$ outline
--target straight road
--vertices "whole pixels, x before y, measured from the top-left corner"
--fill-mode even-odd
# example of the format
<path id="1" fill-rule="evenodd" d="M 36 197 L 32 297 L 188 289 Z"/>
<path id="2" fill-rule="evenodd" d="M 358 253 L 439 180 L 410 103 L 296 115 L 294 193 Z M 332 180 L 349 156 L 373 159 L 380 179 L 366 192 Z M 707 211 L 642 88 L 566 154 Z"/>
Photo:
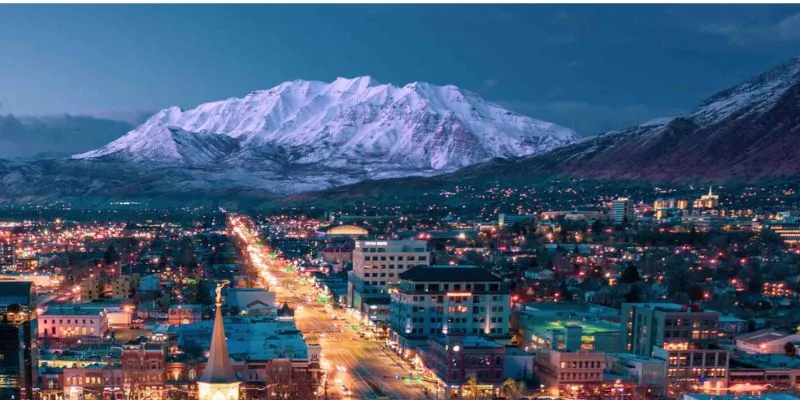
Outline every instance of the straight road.
<path id="1" fill-rule="evenodd" d="M 384 398 L 400 400 L 435 398 L 424 394 L 424 387 L 431 394 L 435 394 L 435 386 L 428 382 L 408 383 L 401 378 L 412 375 L 412 368 L 389 350 L 377 342 L 361 338 L 353 328 L 359 324 L 353 317 L 340 310 L 333 309 L 318 300 L 319 292 L 313 285 L 305 282 L 296 272 L 285 272 L 289 262 L 273 255 L 274 251 L 263 243 L 251 220 L 242 216 L 231 216 L 228 220 L 228 227 L 255 275 L 254 280 L 262 283 L 275 293 L 278 302 L 288 304 L 295 309 L 295 321 L 298 328 L 304 335 L 308 343 L 318 343 L 322 351 L 322 366 L 327 372 L 327 382 L 320 388 L 332 399 L 373 399 Z"/>

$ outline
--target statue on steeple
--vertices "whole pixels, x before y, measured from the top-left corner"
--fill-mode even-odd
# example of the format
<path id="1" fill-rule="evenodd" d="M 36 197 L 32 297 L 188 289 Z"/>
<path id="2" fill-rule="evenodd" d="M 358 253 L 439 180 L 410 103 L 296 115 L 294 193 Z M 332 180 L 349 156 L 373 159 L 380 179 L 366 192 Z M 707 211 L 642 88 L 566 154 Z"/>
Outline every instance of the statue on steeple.
<path id="1" fill-rule="evenodd" d="M 198 400 L 238 400 L 240 382 L 235 373 L 228 353 L 222 313 L 222 288 L 231 282 L 225 280 L 217 282 L 215 290 L 216 296 L 215 302 L 216 306 L 210 346 L 208 360 L 202 374 L 198 380 Z"/>
<path id="2" fill-rule="evenodd" d="M 216 294 L 216 296 L 215 303 L 217 308 L 221 307 L 222 303 L 222 294 L 221 292 L 223 287 L 229 284 L 230 282 L 226 280 L 222 280 L 217 282 L 215 290 Z"/>

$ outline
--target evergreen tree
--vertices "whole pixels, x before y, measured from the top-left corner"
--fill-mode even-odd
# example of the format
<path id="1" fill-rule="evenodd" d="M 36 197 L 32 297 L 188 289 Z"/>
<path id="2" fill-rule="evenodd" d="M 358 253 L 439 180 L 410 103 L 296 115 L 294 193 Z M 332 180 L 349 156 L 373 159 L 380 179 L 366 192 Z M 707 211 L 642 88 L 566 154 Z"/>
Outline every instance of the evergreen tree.
<path id="1" fill-rule="evenodd" d="M 638 269 L 633 263 L 629 263 L 623 271 L 620 278 L 620 282 L 624 284 L 632 284 L 638 282 L 642 280 Z"/>

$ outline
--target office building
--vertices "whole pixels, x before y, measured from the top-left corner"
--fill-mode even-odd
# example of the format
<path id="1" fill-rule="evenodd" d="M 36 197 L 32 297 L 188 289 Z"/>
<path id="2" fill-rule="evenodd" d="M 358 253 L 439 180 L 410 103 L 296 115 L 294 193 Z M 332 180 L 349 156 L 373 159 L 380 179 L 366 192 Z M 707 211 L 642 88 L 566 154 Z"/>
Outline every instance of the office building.
<path id="1" fill-rule="evenodd" d="M 567 351 L 576 351 L 581 350 L 613 353 L 622 351 L 622 346 L 618 324 L 595 319 L 546 319 L 531 313 L 518 313 L 519 326 L 522 331 L 522 346 L 529 351 L 535 351 L 549 349 Z"/>
<path id="2" fill-rule="evenodd" d="M 632 223 L 634 220 L 634 215 L 633 202 L 628 198 L 619 198 L 613 201 L 612 210 L 612 219 L 615 224 Z"/>
<path id="3" fill-rule="evenodd" d="M 411 349 L 425 347 L 430 336 L 445 334 L 478 335 L 496 338 L 508 338 L 511 311 L 509 289 L 502 283 L 501 279 L 482 268 L 474 266 L 462 266 L 438 265 L 427 268 L 417 267 L 400 274 L 400 280 L 391 297 L 391 339 L 401 349 Z"/>
<path id="4" fill-rule="evenodd" d="M 38 330 L 38 338 L 57 338 L 62 339 L 69 338 L 73 339 L 90 338 L 102 338 L 108 330 L 108 319 L 105 310 L 89 305 L 84 307 L 79 304 L 74 305 L 70 304 L 62 304 L 48 307 L 39 317 Z"/>
<path id="5" fill-rule="evenodd" d="M 14 398 L 26 400 L 33 399 L 37 379 L 37 353 L 35 335 L 36 316 L 32 303 L 32 284 L 28 282 L 0 282 L 0 398 L 9 399 Z"/>
<path id="6" fill-rule="evenodd" d="M 0 241 L 0 267 L 12 266 L 16 264 L 15 244 L 10 241 Z"/>
<path id="7" fill-rule="evenodd" d="M 348 292 L 349 305 L 370 321 L 378 323 L 385 323 L 388 319 L 388 289 L 397 283 L 400 274 L 414 267 L 422 266 L 426 267 L 430 265 L 430 255 L 427 249 L 427 242 L 420 240 L 396 240 L 366 241 L 360 240 L 355 242 L 355 248 L 353 252 L 353 270 L 349 273 Z"/>
<path id="8" fill-rule="evenodd" d="M 669 303 L 625 303 L 622 307 L 621 331 L 625 350 L 638 355 L 655 357 L 667 361 L 667 374 L 673 393 L 678 393 L 701 384 L 709 390 L 727 387 L 729 351 L 718 347 L 719 340 L 726 335 L 718 330 L 719 313 L 702 311 L 698 306 L 692 305 L 688 306 Z"/>
<path id="9" fill-rule="evenodd" d="M 424 355 L 424 362 L 427 368 L 432 371 L 445 386 L 445 398 L 468 398 L 472 396 L 493 396 L 502 385 L 504 378 L 504 362 L 505 346 L 484 338 L 474 336 L 452 335 L 440 335 L 430 337 L 428 349 Z M 465 386 L 471 378 L 475 378 L 476 383 L 475 387 Z M 464 393 L 465 389 L 474 391 L 477 393 Z"/>

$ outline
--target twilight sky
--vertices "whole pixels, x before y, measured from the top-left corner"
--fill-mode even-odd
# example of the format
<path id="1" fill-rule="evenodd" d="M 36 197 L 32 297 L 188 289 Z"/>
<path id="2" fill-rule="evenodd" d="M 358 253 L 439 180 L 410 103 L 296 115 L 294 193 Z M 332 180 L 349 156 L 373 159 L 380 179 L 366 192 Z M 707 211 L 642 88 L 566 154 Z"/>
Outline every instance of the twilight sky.
<path id="1" fill-rule="evenodd" d="M 533 117 L 556 122 L 588 135 L 690 110 L 705 97 L 800 54 L 800 6 L 788 5 L 207 5 L 0 5 L 0 114 L 29 114 L 86 113 L 107 115 L 128 110 L 157 110 L 174 104 L 188 109 L 200 103 L 243 95 L 252 90 L 268 88 L 290 79 L 332 80 L 339 76 L 371 75 L 379 81 L 401 85 L 414 81 L 456 85 L 480 93 L 487 99 Z"/>

